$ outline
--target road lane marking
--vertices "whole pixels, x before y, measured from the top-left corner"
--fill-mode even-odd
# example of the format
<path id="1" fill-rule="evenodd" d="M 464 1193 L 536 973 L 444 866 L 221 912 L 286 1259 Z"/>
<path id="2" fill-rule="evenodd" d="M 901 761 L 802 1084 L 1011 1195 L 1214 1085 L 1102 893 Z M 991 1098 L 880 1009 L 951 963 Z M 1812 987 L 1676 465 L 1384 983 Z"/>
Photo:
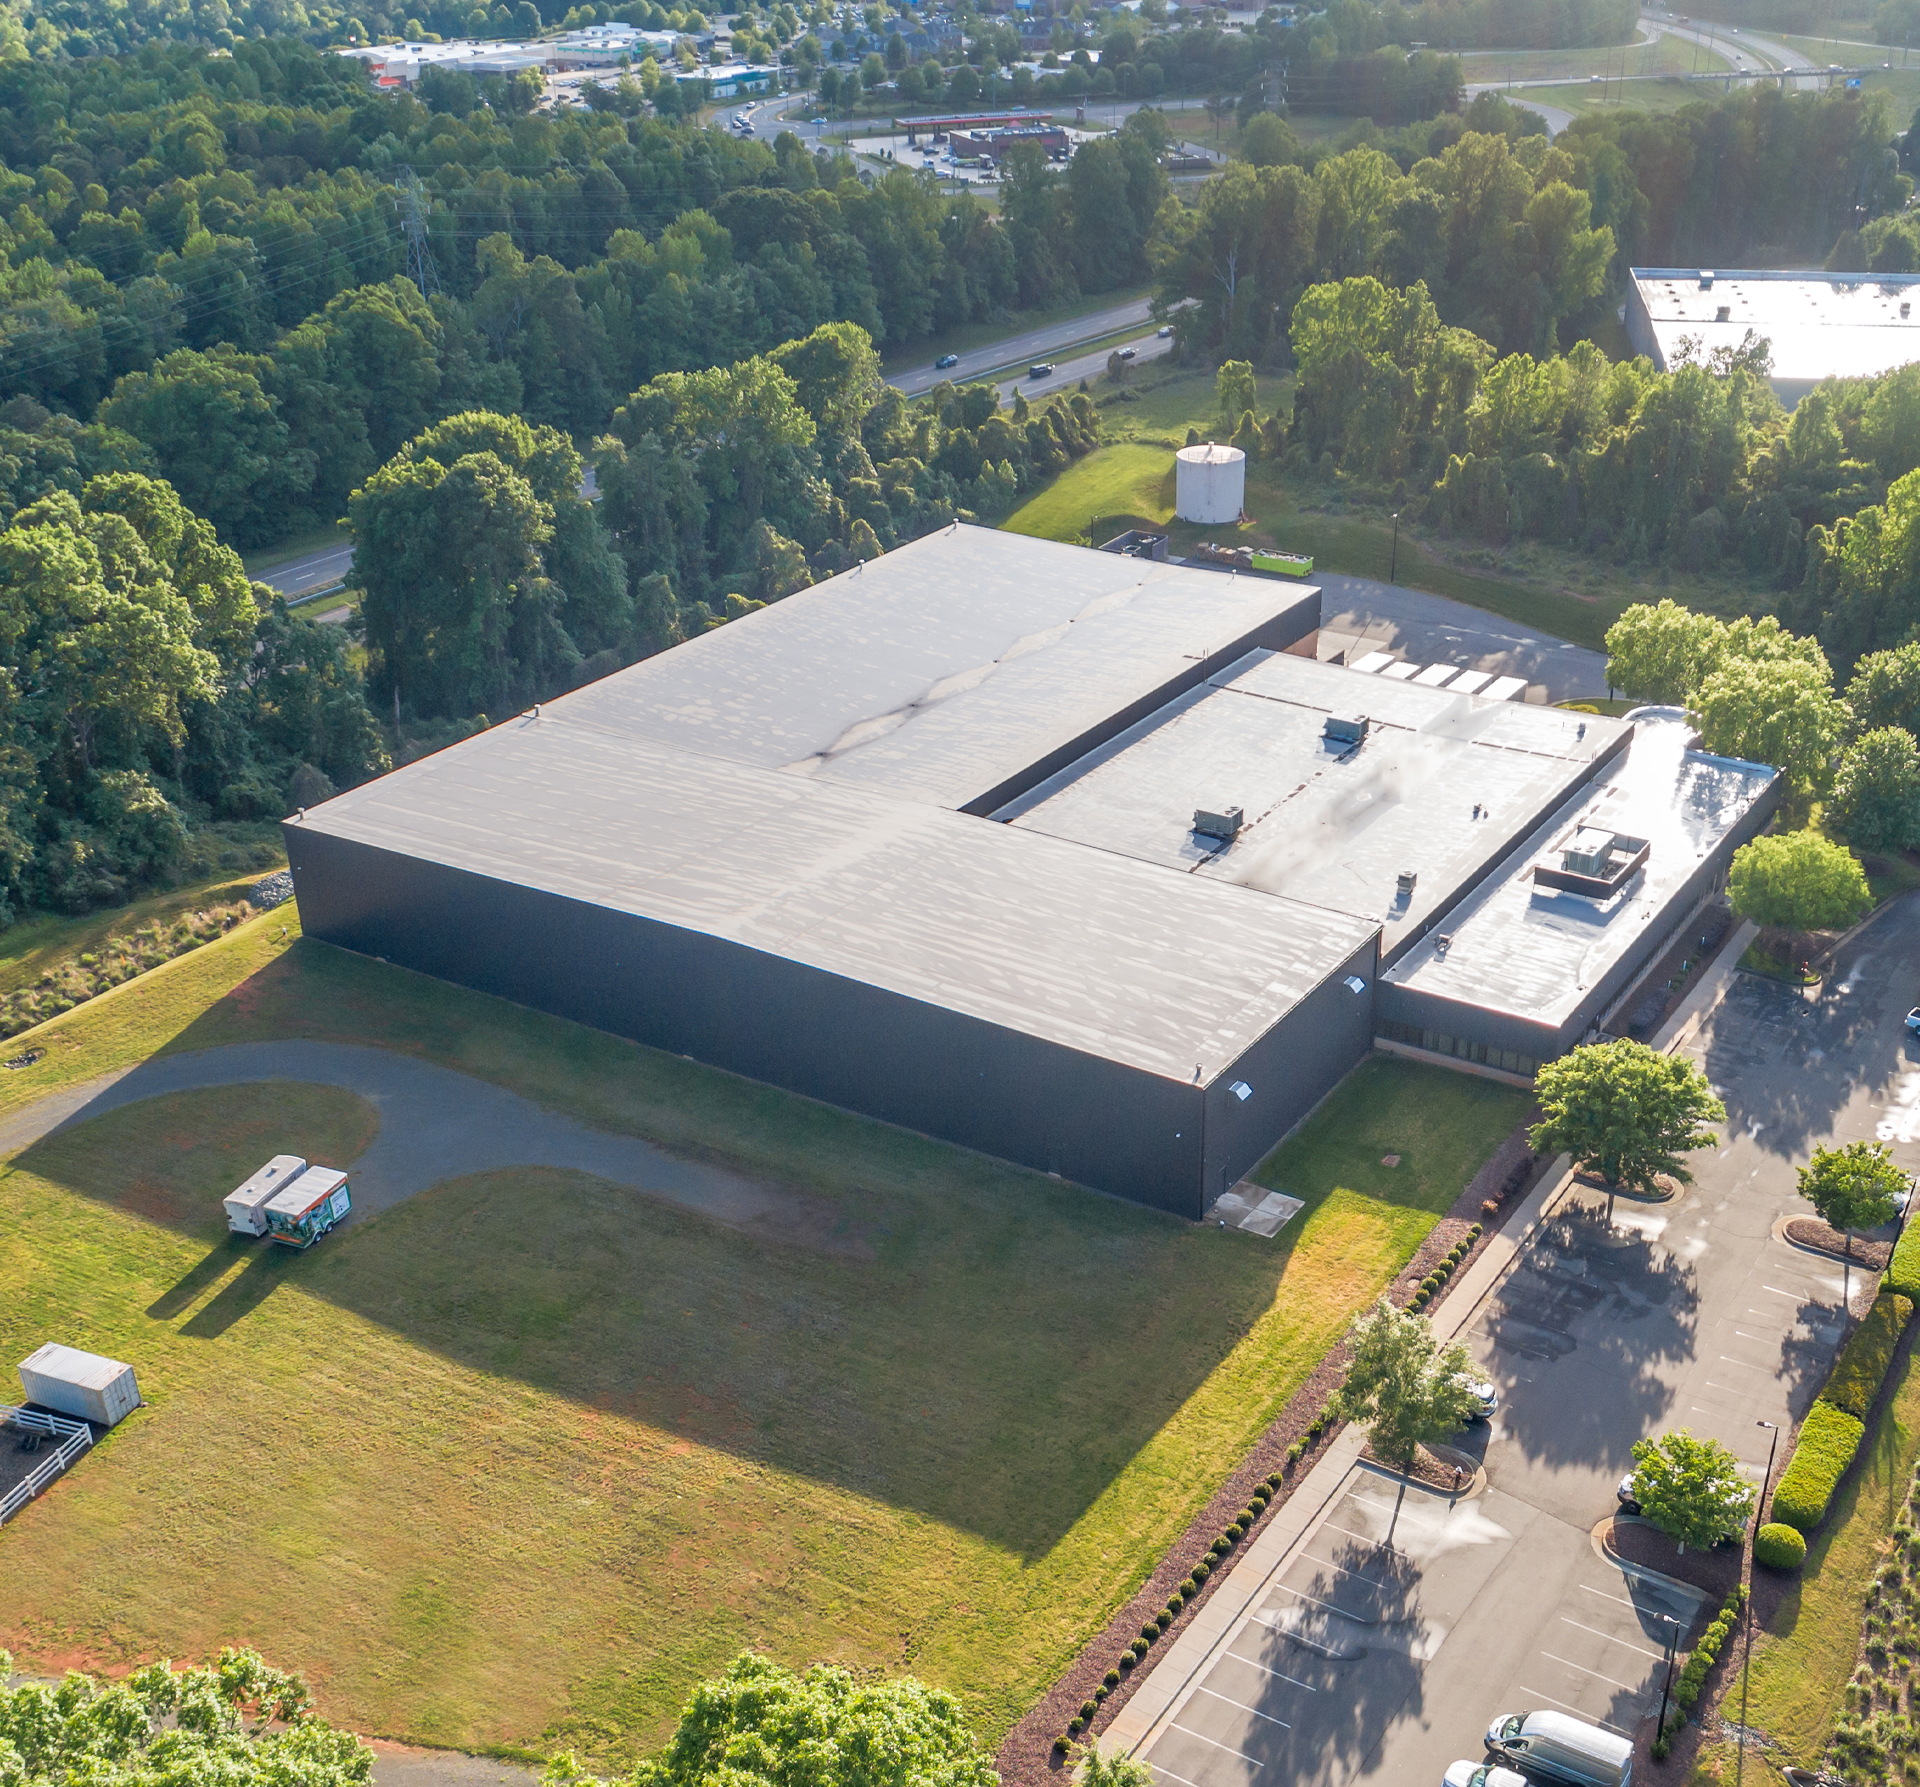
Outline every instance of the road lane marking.
<path id="1" fill-rule="evenodd" d="M 1247 1658 L 1229 1650 L 1225 1654 L 1229 1658 L 1260 1670 L 1269 1675 L 1311 1692 L 1319 1691 L 1311 1684 L 1307 1684 L 1255 1660 Z"/>
<path id="2" fill-rule="evenodd" d="M 1623 1683 L 1592 1668 L 1574 1663 L 1553 1653 L 1542 1651 L 1542 1656 L 1584 1674 L 1592 1676 L 1624 1691 L 1631 1692 L 1636 1690 L 1629 1684 Z"/>
<path id="3" fill-rule="evenodd" d="M 1575 1714 L 1580 1718 L 1599 1725 L 1624 1737 L 1631 1735 L 1609 1722 L 1577 1706 L 1557 1700 L 1540 1691 L 1520 1686 L 1515 1691 L 1530 1698 L 1537 1698 Z"/>
<path id="4" fill-rule="evenodd" d="M 1198 1784 L 1192 1782 L 1185 1777 L 1148 1758 L 1149 1765 L 1157 1774 L 1165 1776 L 1169 1779 L 1180 1784 L 1180 1787 L 1198 1787 Z"/>
<path id="5" fill-rule="evenodd" d="M 1196 1691 L 1235 1707 L 1254 1716 L 1275 1724 L 1288 1731 L 1292 1727 L 1286 1722 L 1202 1685 L 1197 1687 Z"/>
<path id="6" fill-rule="evenodd" d="M 1257 1768 L 1264 1766 L 1261 1761 L 1234 1748 L 1177 1723 L 1172 1723 L 1169 1728 L 1218 1749 L 1247 1761 Z"/>
<path id="7" fill-rule="evenodd" d="M 1598 1629 L 1587 1626 L 1566 1616 L 1561 1616 L 1562 1621 L 1577 1628 L 1602 1637 L 1608 1641 L 1636 1651 L 1655 1660 L 1664 1661 L 1664 1653 L 1650 1651 L 1625 1639 Z"/>

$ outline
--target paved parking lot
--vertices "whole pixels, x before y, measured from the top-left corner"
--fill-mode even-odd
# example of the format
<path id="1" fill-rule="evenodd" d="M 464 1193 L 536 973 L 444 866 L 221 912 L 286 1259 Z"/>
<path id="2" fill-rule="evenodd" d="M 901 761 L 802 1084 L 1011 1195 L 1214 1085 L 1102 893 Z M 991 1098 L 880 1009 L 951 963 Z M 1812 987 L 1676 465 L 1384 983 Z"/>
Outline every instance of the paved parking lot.
<path id="1" fill-rule="evenodd" d="M 1920 1045 L 1902 1029 L 1920 956 L 1920 896 L 1876 919 L 1817 996 L 1741 975 L 1684 1051 L 1700 1062 L 1729 1109 L 1718 1146 L 1694 1157 L 1695 1183 L 1665 1205 L 1618 1201 L 1609 1223 L 1603 1196 L 1575 1191 L 1559 1202 L 1470 1318 L 1461 1338 L 1501 1391 L 1498 1415 L 1461 1440 L 1487 1464 L 1486 1492 L 1455 1502 L 1356 1463 L 1236 1618 L 1183 1636 L 1154 1671 L 1180 1690 L 1151 1723 L 1124 1736 L 1174 1787 L 1255 1787 L 1256 1783 L 1438 1782 L 1449 1761 L 1479 1756 L 1486 1726 L 1498 1714 L 1554 1706 L 1629 1732 L 1657 1705 L 1670 1619 L 1689 1624 L 1701 1604 L 1691 1592 L 1606 1562 L 1590 1532 L 1610 1512 L 1635 1439 L 1681 1427 L 1725 1442 L 1757 1483 L 1767 1464 L 1770 1420 L 1784 1428 L 1808 1407 L 1844 1328 L 1842 1268 L 1773 1237 L 1776 1218 L 1800 1210 L 1793 1177 L 1816 1142 L 1880 1136 L 1908 1169 L 1920 1168 Z"/>

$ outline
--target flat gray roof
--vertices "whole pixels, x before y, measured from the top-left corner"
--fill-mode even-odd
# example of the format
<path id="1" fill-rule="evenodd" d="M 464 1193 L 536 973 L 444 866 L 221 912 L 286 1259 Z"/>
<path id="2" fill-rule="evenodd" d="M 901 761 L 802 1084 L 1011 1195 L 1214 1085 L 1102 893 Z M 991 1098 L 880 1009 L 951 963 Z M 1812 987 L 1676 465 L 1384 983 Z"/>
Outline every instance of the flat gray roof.
<path id="1" fill-rule="evenodd" d="M 838 781 L 735 762 L 579 721 L 579 698 L 551 704 L 309 810 L 307 829 L 722 938 L 1182 1082 L 1209 1081 L 1367 942 L 1375 927 L 1367 920 L 1167 872 L 1157 866 Z"/>
<path id="2" fill-rule="evenodd" d="M 1639 720 L 1627 755 L 1522 841 L 1502 867 L 1447 922 L 1451 943 L 1443 955 L 1432 937 L 1418 943 L 1382 977 L 1389 982 L 1556 1027 L 1570 1018 L 1587 991 L 1598 984 L 1773 781 L 1775 770 L 1687 750 L 1691 731 L 1682 721 Z M 1647 839 L 1652 847 L 1646 864 L 1610 902 L 1537 887 L 1530 874 L 1538 863 L 1557 868 L 1562 845 L 1581 824 L 1594 824 Z"/>
<path id="3" fill-rule="evenodd" d="M 1623 722 L 1389 680 L 1291 655 L 1257 651 L 995 814 L 1013 825 L 1369 919 L 1384 926 L 1383 954 L 1510 850 L 1538 817 L 1592 774 L 1594 765 L 1632 729 Z M 1228 847 L 1191 833 L 1193 812 L 1238 805 L 1246 815 L 1240 836 Z M 1321 735 L 1329 714 L 1366 715 L 1369 733 L 1358 749 Z M 1396 891 L 1403 870 L 1417 877 L 1411 900 Z"/>
<path id="4" fill-rule="evenodd" d="M 1147 561 L 957 524 L 579 690 L 550 707 L 573 722 L 700 751 L 710 756 L 809 775 L 958 810 L 1155 694 L 1288 611 L 1312 604 L 1309 626 L 1318 623 L 1318 587 Z"/>

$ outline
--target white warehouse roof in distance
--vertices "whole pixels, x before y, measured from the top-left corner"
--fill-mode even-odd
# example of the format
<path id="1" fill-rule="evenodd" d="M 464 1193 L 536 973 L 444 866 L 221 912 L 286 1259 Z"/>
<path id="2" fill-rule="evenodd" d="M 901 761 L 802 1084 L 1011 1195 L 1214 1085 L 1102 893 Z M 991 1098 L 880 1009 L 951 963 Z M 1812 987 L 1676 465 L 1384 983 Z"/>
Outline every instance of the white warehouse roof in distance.
<path id="1" fill-rule="evenodd" d="M 1825 377 L 1874 377 L 1920 359 L 1920 274 L 1841 273 L 1818 270 L 1724 270 L 1693 268 L 1632 268 L 1626 322 L 1633 347 L 1663 370 L 1673 370 L 1689 356 L 1704 362 L 1716 349 L 1738 348 L 1750 331 L 1770 344 L 1773 389 L 1789 407 Z"/>

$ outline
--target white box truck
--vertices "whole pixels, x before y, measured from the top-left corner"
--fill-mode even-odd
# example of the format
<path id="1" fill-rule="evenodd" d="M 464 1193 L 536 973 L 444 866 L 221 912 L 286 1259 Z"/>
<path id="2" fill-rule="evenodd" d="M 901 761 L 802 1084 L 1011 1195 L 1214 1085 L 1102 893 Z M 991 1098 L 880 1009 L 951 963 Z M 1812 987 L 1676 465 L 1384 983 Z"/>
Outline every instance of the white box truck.
<path id="1" fill-rule="evenodd" d="M 17 1367 L 28 1402 L 109 1428 L 141 1405 L 141 1399 L 133 1368 L 128 1364 L 51 1342 L 42 1345 Z"/>
<path id="2" fill-rule="evenodd" d="M 223 1200 L 230 1230 L 235 1233 L 256 1237 L 268 1233 L 266 1205 L 307 1169 L 305 1158 L 289 1155 L 276 1155 Z"/>

